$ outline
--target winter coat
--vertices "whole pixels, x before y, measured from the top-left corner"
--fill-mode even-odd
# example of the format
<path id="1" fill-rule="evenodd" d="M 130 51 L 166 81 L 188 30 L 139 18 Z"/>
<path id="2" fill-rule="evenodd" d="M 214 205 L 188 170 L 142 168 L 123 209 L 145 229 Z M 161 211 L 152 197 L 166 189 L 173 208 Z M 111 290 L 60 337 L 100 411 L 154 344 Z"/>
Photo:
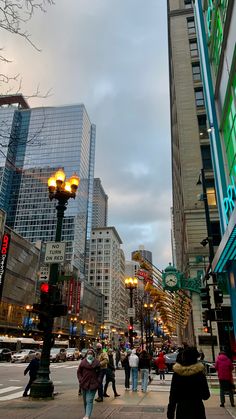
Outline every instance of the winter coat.
<path id="1" fill-rule="evenodd" d="M 135 368 L 136 366 L 136 369 L 139 365 L 139 358 L 136 354 L 136 350 L 132 350 L 131 355 L 129 357 L 129 364 L 131 368 Z"/>
<path id="2" fill-rule="evenodd" d="M 107 370 L 106 374 L 107 380 L 111 380 L 115 379 L 115 368 L 113 354 L 109 354 L 108 357 L 109 362 L 108 360 Z"/>
<path id="3" fill-rule="evenodd" d="M 165 358 L 163 353 L 161 351 L 159 355 L 156 359 L 154 363 L 157 368 L 162 371 L 166 369 L 167 367 L 165 362 Z"/>
<path id="4" fill-rule="evenodd" d="M 219 380 L 223 380 L 233 382 L 233 375 L 232 377 L 233 366 L 232 361 L 223 353 L 222 353 L 218 355 L 218 356 L 215 363 L 215 367 L 217 371 Z"/>
<path id="5" fill-rule="evenodd" d="M 29 375 L 31 379 L 35 379 L 37 376 L 38 368 L 39 370 L 40 360 L 37 358 L 33 358 L 27 367 L 24 372 L 24 376 L 25 375 L 29 372 Z"/>
<path id="6" fill-rule="evenodd" d="M 180 364 L 176 363 L 173 368 L 174 372 L 172 379 L 170 393 L 169 402 L 167 412 L 167 419 L 174 419 L 175 411 L 176 408 L 176 419 L 206 419 L 204 405 L 202 400 L 207 400 L 210 396 L 209 390 L 206 377 L 204 373 L 204 366 L 202 363 L 198 363 L 188 366 L 184 366 Z"/>
<path id="7" fill-rule="evenodd" d="M 126 370 L 130 370 L 129 360 L 130 354 L 127 354 L 122 361 L 122 367 Z"/>
<path id="8" fill-rule="evenodd" d="M 100 364 L 100 368 L 102 369 L 106 369 L 108 364 L 108 356 L 106 352 L 101 351 L 101 352 L 98 353 L 96 357 Z"/>
<path id="9" fill-rule="evenodd" d="M 147 354 L 146 356 L 141 354 L 139 358 L 139 369 L 148 369 L 150 371 L 151 366 L 150 363 L 151 365 L 150 356 Z"/>
<path id="10" fill-rule="evenodd" d="M 88 359 L 83 359 L 81 362 L 77 371 L 77 375 L 80 385 L 83 390 L 97 390 L 98 387 L 100 383 L 99 378 L 100 369 L 100 365 L 97 359 L 94 359 L 94 360 L 91 365 L 87 360 Z"/>

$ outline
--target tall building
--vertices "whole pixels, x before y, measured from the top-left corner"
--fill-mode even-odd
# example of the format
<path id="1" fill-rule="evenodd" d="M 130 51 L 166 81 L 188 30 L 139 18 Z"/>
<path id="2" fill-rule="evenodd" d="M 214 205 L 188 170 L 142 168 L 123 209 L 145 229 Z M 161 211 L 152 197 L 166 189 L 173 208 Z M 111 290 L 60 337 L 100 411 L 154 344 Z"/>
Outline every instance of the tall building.
<path id="1" fill-rule="evenodd" d="M 216 183 L 217 197 L 220 219 L 222 238 L 212 264 L 212 269 L 216 274 L 217 284 L 227 293 L 229 289 L 231 301 L 227 308 L 227 297 L 225 294 L 222 309 L 223 322 L 218 323 L 222 329 L 221 334 L 227 330 L 231 346 L 235 353 L 236 317 L 236 243 L 235 237 L 236 233 L 236 147 L 236 44 L 236 6 L 235 1 L 222 0 L 215 2 L 208 0 L 195 0 L 194 4 L 203 78 L 203 84 L 206 101 L 210 132 L 210 140 L 212 157 Z M 233 333 L 230 314 L 230 305 L 232 310 L 234 333 Z"/>
<path id="2" fill-rule="evenodd" d="M 209 254 L 208 245 L 204 247 L 201 243 L 207 236 L 207 229 L 204 205 L 202 198 L 203 189 L 198 181 L 200 170 L 204 170 L 206 187 L 207 201 L 209 206 L 213 245 L 216 251 L 220 238 L 220 229 L 216 198 L 215 185 L 212 164 L 208 128 L 209 127 L 206 113 L 199 54 L 193 6 L 192 2 L 188 0 L 168 0 L 168 22 L 169 56 L 170 98 L 172 158 L 173 218 L 173 248 L 176 253 L 173 258 L 176 262 L 176 268 L 184 274 L 185 278 L 200 278 L 208 264 Z M 203 346 L 207 354 L 211 347 L 203 345 L 204 337 L 200 299 L 197 293 L 192 293 L 192 322 L 188 324 L 186 330 L 179 331 L 182 339 L 188 339 L 191 343 Z M 218 335 L 215 327 L 212 333 Z"/>
<path id="3" fill-rule="evenodd" d="M 78 192 L 75 200 L 70 200 L 64 217 L 62 232 L 62 241 L 66 241 L 66 261 L 79 270 L 82 279 L 84 272 L 86 244 L 90 238 L 92 219 L 92 209 L 95 145 L 95 127 L 90 121 L 84 104 L 77 105 L 27 109 L 15 105 L 0 108 L 0 123 L 2 140 L 5 146 L 0 156 L 0 206 L 7 214 L 6 224 L 31 242 L 42 241 L 54 241 L 57 220 L 56 213 L 56 202 L 50 202 L 48 196 L 47 179 L 61 167 L 69 178 L 75 171 L 81 179 Z M 10 100 L 7 96 L 6 103 Z"/>
<path id="4" fill-rule="evenodd" d="M 113 227 L 105 227 L 101 228 L 92 229 L 89 260 L 88 280 L 91 285 L 100 290 L 100 291 L 104 296 L 104 324 L 108 333 L 112 328 L 123 329 L 126 324 L 126 293 L 124 281 L 125 263 L 124 253 L 120 247 L 122 242 L 115 228 Z"/>
<path id="5" fill-rule="evenodd" d="M 95 177 L 94 181 L 93 190 L 93 203 L 92 224 L 92 228 L 104 227 L 107 226 L 107 222 L 108 202 L 108 197 L 104 190 L 100 179 Z"/>
<path id="6" fill-rule="evenodd" d="M 152 264 L 152 252 L 147 250 L 146 251 L 143 245 L 140 245 L 138 249 L 138 250 L 133 251 L 131 255 L 132 260 L 133 258 L 133 256 L 138 252 L 141 256 L 141 257 L 145 259 Z"/>

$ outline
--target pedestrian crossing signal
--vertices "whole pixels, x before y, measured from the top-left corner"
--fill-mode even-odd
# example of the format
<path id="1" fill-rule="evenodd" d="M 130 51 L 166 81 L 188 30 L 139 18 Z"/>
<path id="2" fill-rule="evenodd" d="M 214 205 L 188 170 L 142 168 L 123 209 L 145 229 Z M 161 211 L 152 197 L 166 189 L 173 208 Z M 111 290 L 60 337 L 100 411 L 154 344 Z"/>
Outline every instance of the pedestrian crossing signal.
<path id="1" fill-rule="evenodd" d="M 204 327 L 204 329 L 203 329 L 205 333 L 210 333 L 210 327 Z"/>

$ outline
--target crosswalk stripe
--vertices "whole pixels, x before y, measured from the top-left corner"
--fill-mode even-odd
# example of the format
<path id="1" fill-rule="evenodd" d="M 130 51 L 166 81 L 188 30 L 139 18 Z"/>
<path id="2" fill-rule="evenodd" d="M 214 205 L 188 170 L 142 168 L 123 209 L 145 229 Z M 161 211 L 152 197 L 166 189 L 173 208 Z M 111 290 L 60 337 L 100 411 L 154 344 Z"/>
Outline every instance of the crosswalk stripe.
<path id="1" fill-rule="evenodd" d="M 6 393 L 9 392 L 16 390 L 23 387 L 19 386 L 9 386 L 11 387 L 7 387 L 0 390 L 0 394 Z"/>
<path id="2" fill-rule="evenodd" d="M 23 395 L 22 391 L 19 392 L 0 397 L 0 403 L 1 401 L 5 401 L 12 400 L 13 399 L 22 397 L 22 393 Z"/>

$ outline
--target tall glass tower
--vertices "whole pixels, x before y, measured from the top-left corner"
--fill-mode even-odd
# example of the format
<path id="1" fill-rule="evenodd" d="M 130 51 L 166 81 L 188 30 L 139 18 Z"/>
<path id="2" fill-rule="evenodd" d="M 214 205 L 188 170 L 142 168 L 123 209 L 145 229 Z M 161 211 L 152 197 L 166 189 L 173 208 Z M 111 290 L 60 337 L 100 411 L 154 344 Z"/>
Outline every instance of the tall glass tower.
<path id="1" fill-rule="evenodd" d="M 86 243 L 90 239 L 92 216 L 92 206 L 96 132 L 95 125 L 91 124 L 85 108 L 83 104 L 67 106 L 28 109 L 10 108 L 0 108 L 0 123 L 1 133 L 4 133 L 4 147 L 0 157 L 0 205 L 7 213 L 7 225 L 31 242 L 42 241 L 54 241 L 56 225 L 56 202 L 50 202 L 48 197 L 47 178 L 60 168 L 64 170 L 68 178 L 76 171 L 81 179 L 78 194 L 74 201 L 70 199 L 65 215 L 62 233 L 62 240 L 67 242 L 66 253 L 66 260 L 79 270 L 83 276 L 84 270 Z"/>

